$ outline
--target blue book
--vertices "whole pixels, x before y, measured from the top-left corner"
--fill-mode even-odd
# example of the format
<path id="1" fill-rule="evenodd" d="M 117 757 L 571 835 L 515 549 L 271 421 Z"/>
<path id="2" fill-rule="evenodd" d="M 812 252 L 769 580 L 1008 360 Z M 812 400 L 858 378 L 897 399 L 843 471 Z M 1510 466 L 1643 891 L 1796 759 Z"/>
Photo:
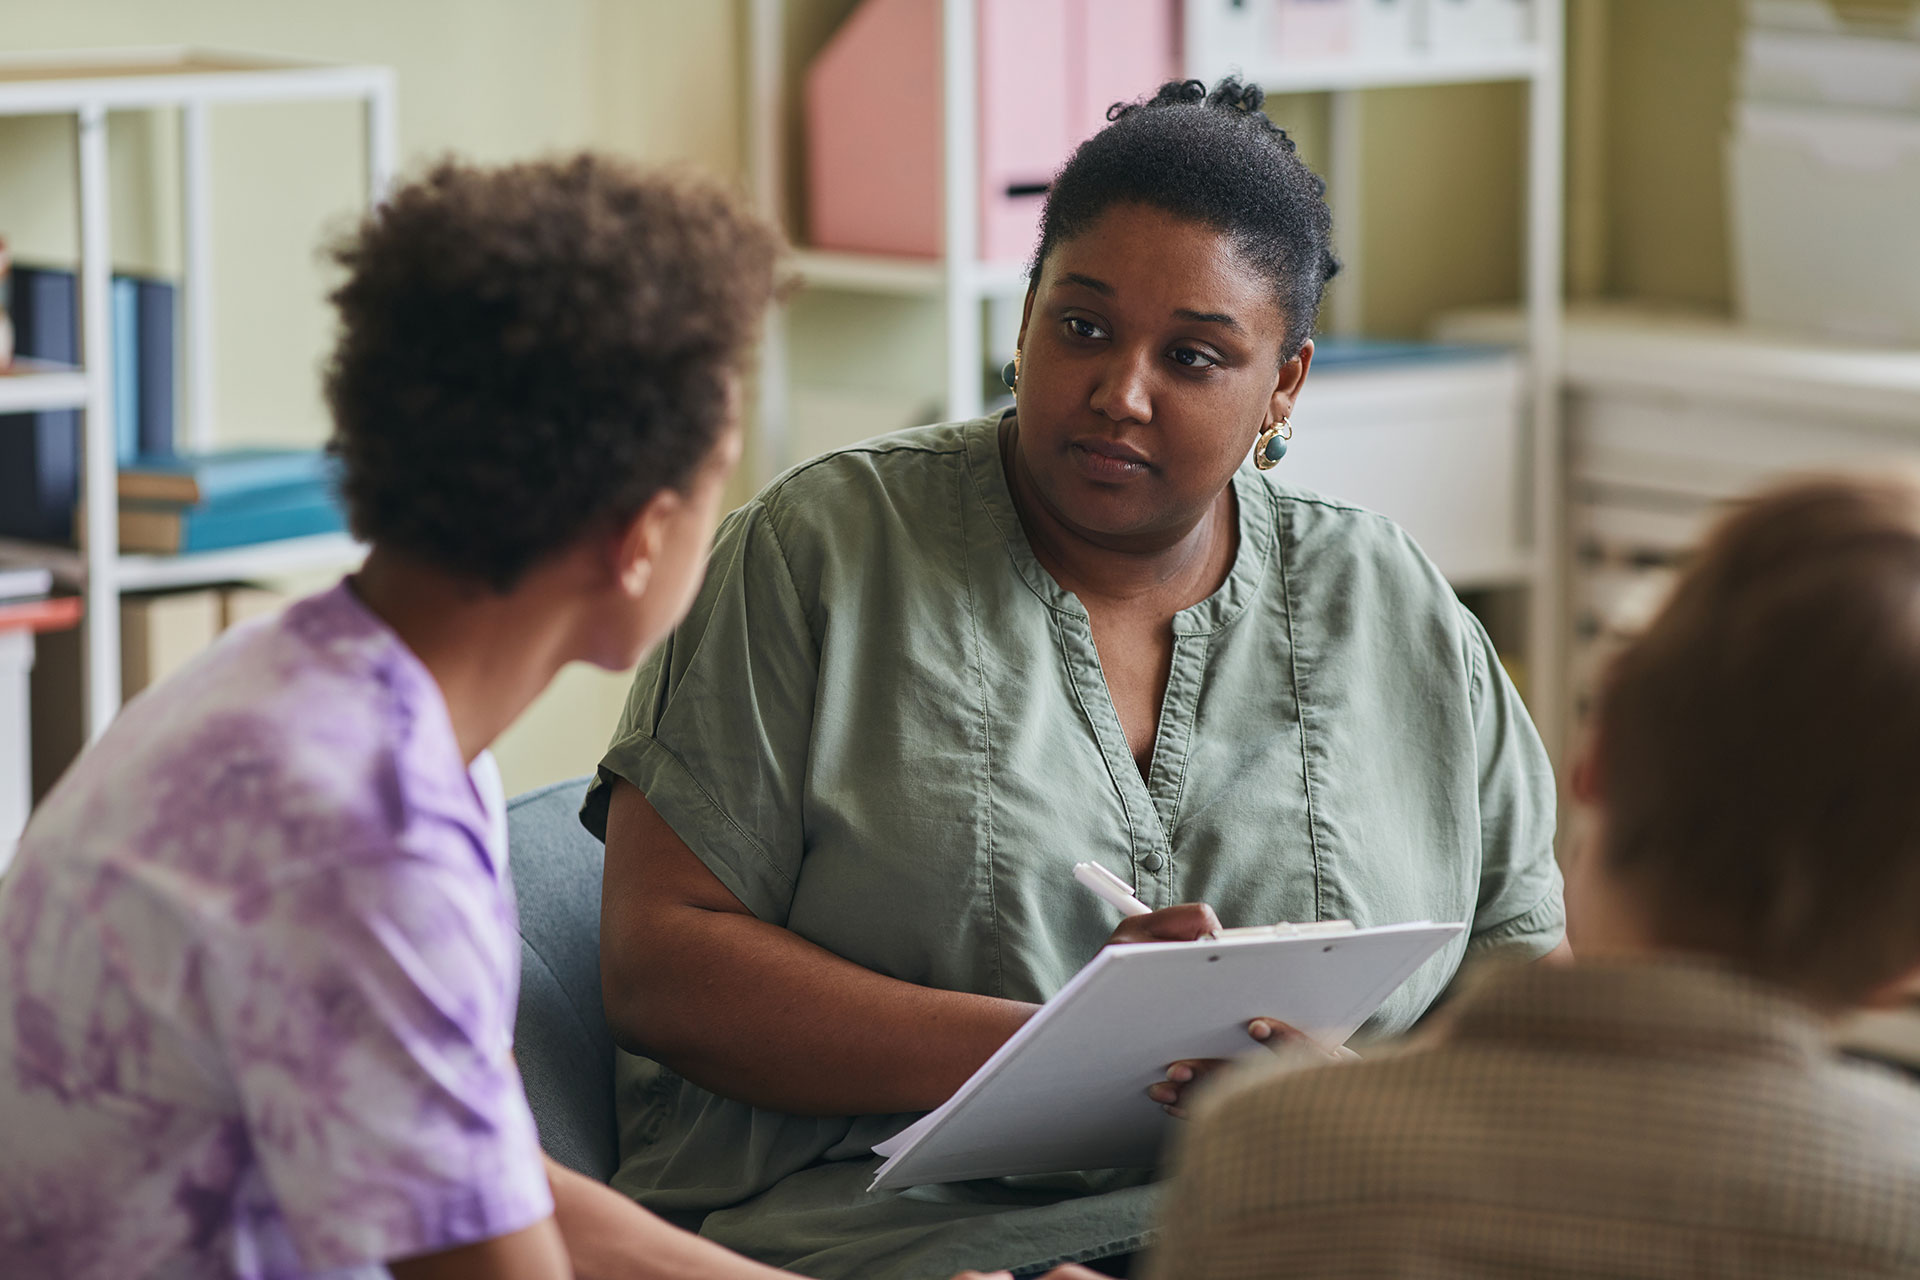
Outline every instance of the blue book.
<path id="1" fill-rule="evenodd" d="M 120 472 L 118 490 L 122 501 L 148 501 L 190 505 L 220 501 L 243 495 L 297 486 L 332 483 L 338 470 L 336 462 L 319 449 L 244 447 L 189 454 L 144 455 Z"/>
<path id="2" fill-rule="evenodd" d="M 69 543 L 74 537 L 73 517 L 78 495 L 80 447 L 80 412 L 61 410 L 0 415 L 0 536 Z M 16 332 L 16 351 L 21 355 L 73 364 L 78 362 L 77 299 L 73 273 L 15 265 L 11 273 L 10 311 Z"/>
<path id="3" fill-rule="evenodd" d="M 303 536 L 340 532 L 346 528 L 344 512 L 332 485 L 293 486 L 273 499 L 260 496 L 239 503 L 183 507 L 141 504 L 124 505 L 119 514 L 119 537 L 121 551 L 170 553 L 217 550 Z"/>
<path id="4" fill-rule="evenodd" d="M 140 451 L 139 428 L 140 389 L 138 289 L 136 281 L 127 277 L 115 277 L 111 283 L 115 429 L 117 462 L 122 466 L 132 462 Z"/>
<path id="5" fill-rule="evenodd" d="M 168 454 L 174 449 L 176 416 L 177 290 L 171 282 L 142 277 L 133 279 L 137 298 L 138 428 L 138 452 L 142 454 Z"/>

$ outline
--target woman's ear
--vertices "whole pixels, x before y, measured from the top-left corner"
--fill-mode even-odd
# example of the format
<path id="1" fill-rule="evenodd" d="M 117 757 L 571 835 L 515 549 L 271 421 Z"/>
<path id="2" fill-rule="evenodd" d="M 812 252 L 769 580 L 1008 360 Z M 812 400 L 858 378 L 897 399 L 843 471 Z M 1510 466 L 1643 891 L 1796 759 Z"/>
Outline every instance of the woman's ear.
<path id="1" fill-rule="evenodd" d="M 1294 356 L 1279 367 L 1270 400 L 1269 410 L 1270 420 L 1276 423 L 1292 416 L 1297 397 L 1305 381 L 1314 353 L 1314 342 L 1308 339 Z"/>
<path id="2" fill-rule="evenodd" d="M 670 487 L 664 487 L 654 494 L 643 508 L 616 531 L 611 548 L 613 577 L 621 593 L 636 601 L 645 594 L 652 581 L 659 555 L 666 544 L 669 529 L 685 501 L 682 495 Z"/>
<path id="3" fill-rule="evenodd" d="M 1030 280 L 1024 299 L 1021 319 L 1016 339 L 1016 350 L 1024 349 L 1031 316 L 1036 296 L 1038 280 L 1037 276 Z"/>

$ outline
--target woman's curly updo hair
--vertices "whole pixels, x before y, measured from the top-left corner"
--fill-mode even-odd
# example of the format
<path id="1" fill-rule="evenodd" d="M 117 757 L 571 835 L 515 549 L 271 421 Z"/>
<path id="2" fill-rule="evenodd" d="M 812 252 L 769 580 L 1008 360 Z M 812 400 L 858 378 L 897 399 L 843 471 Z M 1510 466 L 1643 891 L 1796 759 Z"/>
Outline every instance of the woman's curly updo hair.
<path id="1" fill-rule="evenodd" d="M 630 518 L 663 488 L 687 489 L 734 415 L 734 383 L 773 294 L 779 238 L 726 193 L 701 183 L 647 172 L 605 156 L 587 155 L 491 168 L 446 161 L 396 191 L 330 251 L 349 276 L 330 296 L 340 316 L 340 336 L 324 376 L 351 524 L 357 536 L 504 593 L 532 566 L 590 533 Z"/>
<path id="2" fill-rule="evenodd" d="M 1139 203 L 1201 223 L 1230 236 L 1243 255 L 1272 282 L 1287 328 L 1283 359 L 1290 359 L 1313 332 L 1325 284 L 1340 268 L 1331 248 L 1331 215 L 1324 201 L 1325 183 L 1299 158 L 1293 141 L 1263 113 L 1264 91 L 1229 76 L 1210 91 L 1198 80 L 1168 82 L 1144 102 L 1115 104 L 1108 112 L 1109 125 L 1080 145 L 1051 183 L 1031 275 L 1036 279 L 1051 250 L 1087 230 L 1113 205 Z"/>

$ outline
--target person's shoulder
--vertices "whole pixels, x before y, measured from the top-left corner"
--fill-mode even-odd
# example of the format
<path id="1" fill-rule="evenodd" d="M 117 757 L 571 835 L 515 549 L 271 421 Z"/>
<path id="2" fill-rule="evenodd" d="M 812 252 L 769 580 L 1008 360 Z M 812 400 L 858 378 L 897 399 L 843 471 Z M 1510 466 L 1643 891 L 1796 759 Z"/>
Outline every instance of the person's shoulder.
<path id="1" fill-rule="evenodd" d="M 950 487 L 956 472 L 966 466 L 970 435 L 981 430 L 980 420 L 906 428 L 832 450 L 797 464 L 767 484 L 754 500 L 783 526 L 805 527 L 817 524 L 843 525 L 848 518 L 880 517 L 897 511 L 896 502 L 914 500 Z"/>
<path id="2" fill-rule="evenodd" d="M 1257 1145 L 1279 1140 L 1304 1146 L 1323 1141 L 1335 1149 L 1349 1142 L 1377 1116 L 1394 1114 L 1409 1099 L 1425 1095 L 1436 1064 L 1435 1055 L 1447 1052 L 1440 1046 L 1402 1045 L 1357 1061 L 1307 1061 L 1294 1055 L 1241 1067 L 1220 1083 L 1201 1103 L 1195 1127 L 1216 1137 L 1230 1134 L 1235 1142 Z"/>
<path id="3" fill-rule="evenodd" d="M 1352 1198 L 1362 1194 L 1354 1182 L 1369 1170 L 1392 1170 L 1411 1142 L 1417 1145 L 1438 1108 L 1426 1053 L 1397 1048 L 1381 1056 L 1358 1061 L 1259 1060 L 1236 1067 L 1197 1102 L 1181 1150 L 1179 1175 L 1228 1211 L 1255 1203 L 1268 1213 L 1329 1197 Z"/>
<path id="4" fill-rule="evenodd" d="M 827 452 L 788 469 L 725 520 L 717 539 L 716 563 L 756 543 L 774 550 L 796 581 L 813 581 L 829 564 L 861 562 L 870 566 L 880 548 L 910 560 L 952 542 L 952 517 L 970 464 L 971 434 L 992 429 L 982 420 L 908 428 Z"/>
<path id="5" fill-rule="evenodd" d="M 1397 651 L 1412 643 L 1417 653 L 1431 658 L 1445 654 L 1464 671 L 1474 665 L 1474 629 L 1459 596 L 1442 571 L 1402 526 L 1375 510 L 1256 474 L 1253 484 L 1243 487 L 1271 506 L 1281 582 L 1293 609 L 1311 626 L 1315 619 L 1368 634 Z"/>
<path id="6" fill-rule="evenodd" d="M 420 814 L 461 814 L 476 807 L 432 678 L 398 638 L 325 592 L 230 634 L 176 675 L 135 699 L 48 799 L 45 829 L 66 831 L 100 863 L 166 863 L 202 889 L 261 887 L 326 865 L 405 856 Z"/>
<path id="7" fill-rule="evenodd" d="M 1845 1149 L 1858 1150 L 1863 1165 L 1870 1162 L 1898 1175 L 1909 1189 L 1920 1193 L 1920 1084 L 1910 1075 L 1885 1064 L 1839 1055 L 1828 1062 L 1813 1085 L 1813 1103 L 1830 1116 L 1823 1124 Z"/>
<path id="8" fill-rule="evenodd" d="M 1408 532 L 1388 516 L 1357 504 L 1267 477 L 1261 487 L 1277 514 L 1283 545 L 1294 560 L 1307 562 L 1322 570 L 1363 568 L 1392 576 L 1409 584 L 1451 593 L 1441 572 Z"/>

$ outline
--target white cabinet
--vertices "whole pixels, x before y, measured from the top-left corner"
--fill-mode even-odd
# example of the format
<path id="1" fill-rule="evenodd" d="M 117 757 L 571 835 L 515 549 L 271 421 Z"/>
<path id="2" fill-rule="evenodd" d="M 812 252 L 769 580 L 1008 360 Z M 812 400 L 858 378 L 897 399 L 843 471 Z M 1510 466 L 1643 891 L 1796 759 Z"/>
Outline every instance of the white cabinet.
<path id="1" fill-rule="evenodd" d="M 1457 588 L 1526 586 L 1531 580 L 1527 547 L 1523 361 L 1508 352 L 1492 350 L 1394 361 L 1330 361 L 1314 365 L 1294 416 L 1295 437 L 1283 463 L 1266 475 L 1378 511 L 1405 528 Z"/>

